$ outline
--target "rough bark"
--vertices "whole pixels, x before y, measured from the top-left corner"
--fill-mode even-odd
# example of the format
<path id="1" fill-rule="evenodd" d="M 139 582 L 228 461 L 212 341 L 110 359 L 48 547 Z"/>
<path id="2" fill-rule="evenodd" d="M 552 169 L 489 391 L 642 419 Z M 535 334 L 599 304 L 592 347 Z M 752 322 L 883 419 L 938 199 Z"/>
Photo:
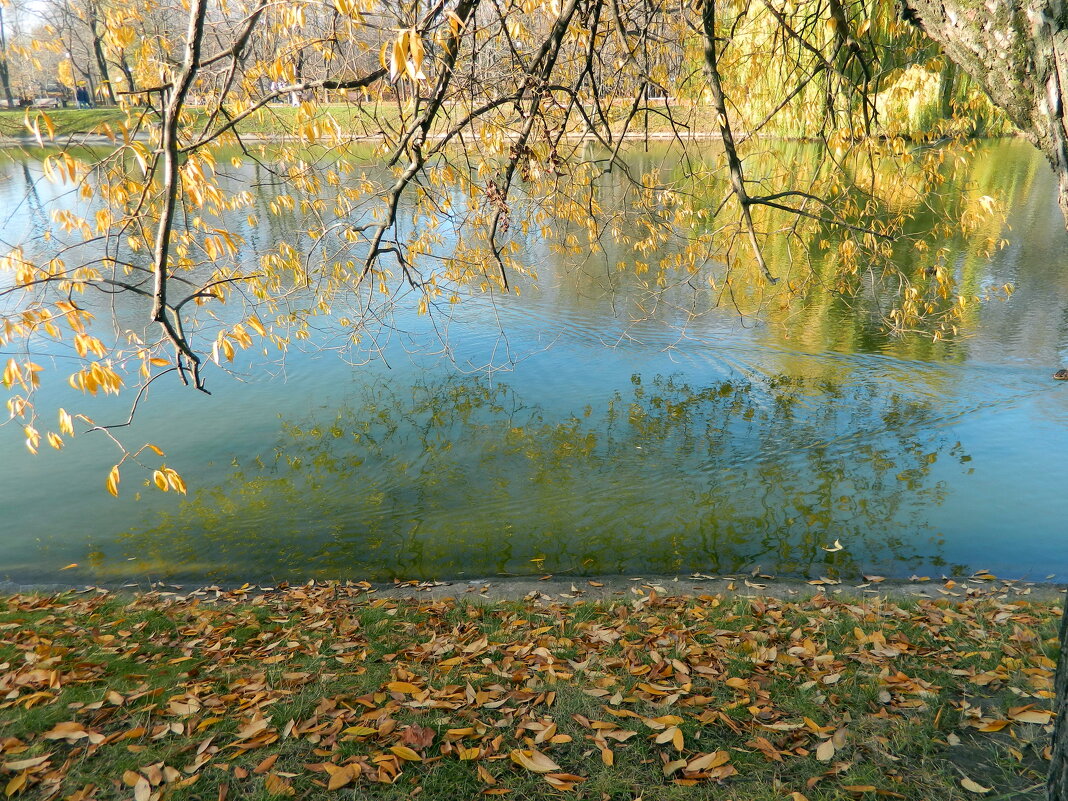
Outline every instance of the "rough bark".
<path id="1" fill-rule="evenodd" d="M 1068 101 L 1068 4 L 1063 0 L 905 0 L 904 12 L 942 47 L 948 57 L 983 87 L 994 103 L 1007 113 L 1012 121 L 1046 156 L 1058 177 L 1060 206 L 1068 224 L 1068 130 L 1066 116 Z"/>
<path id="2" fill-rule="evenodd" d="M 1068 705 L 1065 700 L 1068 696 L 1068 600 L 1066 600 L 1066 608 L 1061 620 L 1060 633 L 1060 648 L 1055 683 L 1055 713 L 1051 763 L 1048 779 L 1048 801 L 1066 801 L 1068 797 Z"/>

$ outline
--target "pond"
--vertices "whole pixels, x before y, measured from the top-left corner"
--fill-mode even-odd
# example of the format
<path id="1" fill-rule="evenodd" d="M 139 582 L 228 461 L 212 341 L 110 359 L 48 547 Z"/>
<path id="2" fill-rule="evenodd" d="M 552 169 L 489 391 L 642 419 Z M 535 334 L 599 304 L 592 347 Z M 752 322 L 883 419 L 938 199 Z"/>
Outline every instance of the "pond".
<path id="1" fill-rule="evenodd" d="M 186 582 L 475 577 L 551 573 L 721 573 L 755 569 L 780 575 L 951 575 L 985 569 L 1005 578 L 1068 579 L 1068 385 L 1050 378 L 1068 357 L 1068 242 L 1048 168 L 1022 141 L 981 144 L 971 164 L 973 182 L 1008 205 L 1008 247 L 987 256 L 966 239 L 953 242 L 959 281 L 977 292 L 1011 282 L 1018 291 L 973 311 L 966 337 L 951 343 L 886 335 L 875 315 L 828 292 L 813 291 L 795 306 L 743 315 L 727 303 L 697 316 L 605 267 L 604 258 L 578 263 L 528 243 L 539 272 L 518 297 L 484 296 L 458 304 L 444 326 L 403 308 L 376 342 L 376 357 L 357 365 L 334 354 L 328 323 L 315 347 L 289 354 L 283 364 L 239 366 L 234 376 L 213 373 L 210 397 L 158 381 L 138 413 L 133 434 L 158 444 L 190 484 L 187 498 L 143 488 L 131 471 L 117 500 L 104 491 L 104 478 L 117 457 L 103 436 L 79 435 L 60 453 L 27 454 L 16 426 L 0 426 L 0 579 L 81 583 L 155 579 Z M 12 152 L 0 165 L 4 239 L 12 241 L 39 228 L 47 192 L 38 158 Z M 94 419 L 123 420 L 130 403 L 92 399 Z M 286 237 L 277 220 L 245 233 L 250 239 Z M 46 387 L 44 400 L 62 405 L 68 389 Z M 712 295 L 698 293 L 685 300 L 711 307 Z"/>

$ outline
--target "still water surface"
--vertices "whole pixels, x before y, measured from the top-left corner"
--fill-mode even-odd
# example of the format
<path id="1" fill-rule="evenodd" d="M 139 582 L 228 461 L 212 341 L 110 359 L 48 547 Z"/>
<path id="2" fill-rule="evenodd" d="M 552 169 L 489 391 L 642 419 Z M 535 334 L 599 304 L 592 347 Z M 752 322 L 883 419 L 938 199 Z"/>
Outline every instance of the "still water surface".
<path id="1" fill-rule="evenodd" d="M 443 344 L 422 318 L 402 312 L 379 360 L 352 367 L 327 350 L 290 354 L 283 369 L 211 378 L 213 397 L 159 384 L 138 416 L 136 433 L 160 445 L 191 486 L 187 499 L 138 487 L 132 471 L 118 501 L 103 491 L 103 479 L 115 457 L 102 437 L 79 436 L 62 452 L 28 456 L 14 427 L 0 427 L 0 579 L 90 581 L 160 578 L 182 581 L 419 578 L 540 573 L 726 572 L 757 567 L 782 575 L 951 574 L 985 568 L 1001 576 L 1068 579 L 1068 386 L 1049 377 L 1068 362 L 1068 238 L 1055 202 L 1053 180 L 1038 155 L 1021 142 L 983 144 L 974 160 L 972 181 L 1008 203 L 1009 246 L 988 258 L 965 240 L 953 243 L 960 282 L 976 291 L 1011 281 L 1018 292 L 975 311 L 968 338 L 952 344 L 886 337 L 873 314 L 818 292 L 794 308 L 744 317 L 726 307 L 687 322 L 669 304 L 653 307 L 635 284 L 605 270 L 603 262 L 565 263 L 534 243 L 540 278 L 520 296 L 468 301 L 458 306 Z M 19 155 L 0 164 L 0 202 L 7 241 L 40 226 L 41 185 L 39 161 Z M 95 404 L 95 418 L 125 418 L 125 406 Z M 60 388 L 43 400 L 64 401 Z"/>

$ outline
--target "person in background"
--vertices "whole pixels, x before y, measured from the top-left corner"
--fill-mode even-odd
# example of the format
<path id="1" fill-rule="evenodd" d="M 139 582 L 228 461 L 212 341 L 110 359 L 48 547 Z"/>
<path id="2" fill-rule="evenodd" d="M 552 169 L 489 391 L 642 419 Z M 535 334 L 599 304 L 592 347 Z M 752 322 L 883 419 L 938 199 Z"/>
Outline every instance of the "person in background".
<path id="1" fill-rule="evenodd" d="M 75 97 L 78 108 L 90 108 L 91 106 L 89 94 L 87 90 L 84 86 L 79 86 L 76 88 Z"/>

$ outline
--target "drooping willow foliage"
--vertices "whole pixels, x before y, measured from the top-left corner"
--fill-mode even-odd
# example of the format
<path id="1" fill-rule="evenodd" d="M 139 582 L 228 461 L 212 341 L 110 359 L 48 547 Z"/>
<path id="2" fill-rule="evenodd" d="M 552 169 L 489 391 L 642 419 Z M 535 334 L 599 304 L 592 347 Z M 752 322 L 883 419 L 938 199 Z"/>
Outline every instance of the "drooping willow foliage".
<path id="1" fill-rule="evenodd" d="M 722 303 L 753 311 L 772 296 L 787 304 L 817 283 L 849 297 L 877 294 L 887 327 L 952 337 L 977 299 L 959 288 L 945 251 L 927 245 L 932 236 L 984 228 L 983 249 L 999 246 L 994 199 L 954 186 L 966 135 L 1003 124 L 980 95 L 886 2 L 748 0 L 719 4 L 670 0 L 362 0 L 251 2 L 117 0 L 95 4 L 97 45 L 108 76 L 104 90 L 127 112 L 124 121 L 100 128 L 113 145 L 87 150 L 71 143 L 46 157 L 46 172 L 83 201 L 56 205 L 47 239 L 18 243 L 2 263 L 3 349 L 14 352 L 3 373 L 12 418 L 25 427 L 27 445 L 61 447 L 77 416 L 60 409 L 58 427 L 34 401 L 42 370 L 33 355 L 61 343 L 77 356 L 68 381 L 88 394 L 128 394 L 132 417 L 148 385 L 165 375 L 207 391 L 210 366 L 225 367 L 238 349 L 263 346 L 286 350 L 330 315 L 352 343 L 366 343 L 402 303 L 439 316 L 469 293 L 509 293 L 538 273 L 533 240 L 574 256 L 612 252 L 614 270 L 630 273 L 692 315 Z M 153 448 L 130 449 L 121 441 L 121 422 L 100 427 L 122 448 L 122 461 L 154 462 Z M 116 294 L 136 314 L 118 326 L 93 323 Z M 29 112 L 26 125 L 45 143 L 53 128 L 46 112 Z M 160 489 L 185 490 L 179 475 L 161 464 L 153 476 Z M 652 140 L 670 144 L 663 158 L 631 158 Z M 904 247 L 918 251 L 908 274 L 892 258 Z M 259 177 L 255 192 L 236 175 L 251 164 Z M 286 236 L 273 236 L 272 218 L 286 220 Z M 118 464 L 107 487 L 118 493 Z"/>

